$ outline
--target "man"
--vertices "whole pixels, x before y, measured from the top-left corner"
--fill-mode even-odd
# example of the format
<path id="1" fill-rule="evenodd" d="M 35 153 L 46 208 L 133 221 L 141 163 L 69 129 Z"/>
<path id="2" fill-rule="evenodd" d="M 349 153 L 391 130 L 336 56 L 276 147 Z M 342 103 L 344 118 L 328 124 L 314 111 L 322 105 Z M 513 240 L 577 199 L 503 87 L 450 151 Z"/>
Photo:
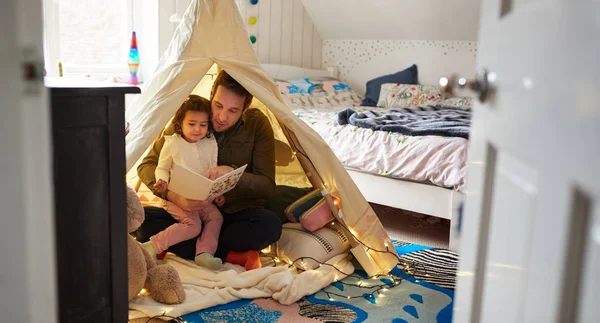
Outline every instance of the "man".
<path id="1" fill-rule="evenodd" d="M 224 195 L 225 201 L 219 205 L 224 219 L 219 239 L 219 245 L 215 256 L 229 262 L 244 265 L 249 269 L 259 267 L 258 251 L 279 240 L 282 228 L 280 218 L 272 212 L 263 208 L 266 199 L 275 193 L 275 141 L 273 131 L 269 121 L 263 113 L 256 109 L 249 109 L 253 96 L 242 86 L 223 70 L 215 80 L 210 94 L 212 117 L 211 121 L 219 149 L 218 156 L 218 166 L 207 173 L 209 177 L 214 178 L 227 173 L 240 166 L 248 165 L 243 175 L 234 189 Z M 199 210 L 207 201 L 189 200 L 169 190 L 162 193 L 154 191 L 155 175 L 159 154 L 164 142 L 164 137 L 160 136 L 153 144 L 151 149 L 138 168 L 138 174 L 143 183 L 158 196 L 171 202 L 188 211 Z M 136 234 L 139 241 L 147 241 L 149 237 L 161 231 L 176 222 L 165 210 L 157 208 L 146 208 L 146 219 Z M 195 238 L 175 245 L 167 250 L 187 259 L 195 259 Z M 174 130 L 170 127 L 165 130 L 165 135 L 171 135 Z"/>

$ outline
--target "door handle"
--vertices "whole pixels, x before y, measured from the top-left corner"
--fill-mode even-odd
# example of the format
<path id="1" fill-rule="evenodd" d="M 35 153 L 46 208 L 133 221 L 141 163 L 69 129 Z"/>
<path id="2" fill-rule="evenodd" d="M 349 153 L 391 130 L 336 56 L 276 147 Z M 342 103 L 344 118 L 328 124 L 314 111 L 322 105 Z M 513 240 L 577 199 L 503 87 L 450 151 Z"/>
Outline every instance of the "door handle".
<path id="1" fill-rule="evenodd" d="M 481 69 L 476 75 L 475 80 L 468 80 L 455 74 L 454 74 L 449 77 L 441 77 L 439 83 L 442 89 L 447 96 L 457 96 L 456 89 L 467 89 L 476 94 L 475 96 L 483 103 L 488 100 L 492 92 L 492 84 L 495 79 L 495 74 L 487 72 L 487 69 Z"/>

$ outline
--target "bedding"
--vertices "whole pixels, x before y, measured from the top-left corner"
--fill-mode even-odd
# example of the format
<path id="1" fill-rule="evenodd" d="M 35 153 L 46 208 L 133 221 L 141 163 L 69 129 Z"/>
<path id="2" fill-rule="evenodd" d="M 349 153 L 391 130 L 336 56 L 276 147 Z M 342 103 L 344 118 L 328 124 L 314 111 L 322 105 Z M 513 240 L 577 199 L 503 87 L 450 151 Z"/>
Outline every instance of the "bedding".
<path id="1" fill-rule="evenodd" d="M 280 303 L 285 305 L 294 303 L 303 297 L 317 292 L 337 280 L 346 277 L 331 266 L 322 266 L 317 269 L 303 272 L 289 268 L 285 265 L 274 267 L 265 267 L 245 272 L 242 267 L 226 263 L 220 271 L 214 271 L 198 266 L 194 263 L 167 253 L 164 262 L 175 267 L 180 276 L 186 293 L 186 299 L 182 304 L 172 305 L 158 303 L 147 295 L 141 295 L 129 302 L 129 319 L 165 315 L 176 317 L 196 311 L 218 305 L 225 304 L 241 299 L 272 298 Z M 343 253 L 325 262 L 336 267 L 346 274 L 351 274 L 355 271 L 347 253 Z"/>
<path id="2" fill-rule="evenodd" d="M 471 120 L 471 110 L 466 110 L 458 108 L 446 107 L 424 106 L 420 107 L 413 107 L 396 110 L 389 110 L 383 111 L 369 110 L 362 112 L 357 112 L 350 108 L 346 108 L 338 113 L 337 123 L 341 125 L 351 124 L 358 127 L 391 132 L 395 132 L 410 136 L 427 136 L 425 135 L 456 137 L 462 137 L 468 139 Z"/>
<path id="3" fill-rule="evenodd" d="M 366 92 L 365 97 L 361 104 L 363 106 L 376 106 L 379 100 L 381 88 L 382 84 L 389 83 L 412 84 L 418 84 L 418 71 L 417 67 L 414 63 L 413 65 L 405 69 L 394 74 L 385 75 L 371 80 L 366 83 Z"/>
<path id="4" fill-rule="evenodd" d="M 467 139 L 460 137 L 430 136 L 410 136 L 390 131 L 376 131 L 351 125 L 341 125 L 337 123 L 338 113 L 348 107 L 359 113 L 372 109 L 382 113 L 393 109 L 360 106 L 361 97 L 343 82 L 329 77 L 295 79 L 291 80 L 275 80 L 284 99 L 295 114 L 323 138 L 346 168 L 389 177 L 420 182 L 428 182 L 438 186 L 450 188 L 460 191 L 464 190 L 466 171 L 466 154 L 468 143 Z M 412 73 L 416 82 L 416 66 L 401 72 Z M 323 100 L 323 98 L 332 98 L 337 96 L 338 99 Z"/>
<path id="5" fill-rule="evenodd" d="M 338 112 L 345 108 L 340 106 L 331 108 L 304 108 L 294 107 L 293 112 L 323 138 L 346 168 L 384 176 L 421 182 L 429 182 L 435 185 L 463 191 L 465 186 L 467 149 L 469 140 L 461 137 L 427 136 L 408 136 L 396 132 L 376 131 L 351 125 L 337 125 Z M 355 111 L 360 113 L 373 110 L 369 107 L 353 107 Z M 389 109 L 383 108 L 373 108 L 382 113 Z"/>
<path id="6" fill-rule="evenodd" d="M 443 100 L 439 103 L 439 105 L 448 107 L 452 107 L 466 109 L 471 109 L 473 105 L 473 98 L 471 97 L 455 97 L 451 98 L 447 98 Z"/>
<path id="7" fill-rule="evenodd" d="M 307 78 L 291 80 L 274 80 L 281 94 L 287 98 L 293 106 L 304 108 L 316 107 L 321 108 L 334 107 L 342 105 L 351 106 L 358 106 L 361 101 L 361 97 L 357 94 L 347 85 L 332 77 L 320 77 L 318 78 Z"/>
<path id="8" fill-rule="evenodd" d="M 380 96 L 377 105 L 378 107 L 395 108 L 402 108 L 429 105 L 435 105 L 445 98 L 439 86 L 427 85 L 395 84 L 382 84 Z"/>

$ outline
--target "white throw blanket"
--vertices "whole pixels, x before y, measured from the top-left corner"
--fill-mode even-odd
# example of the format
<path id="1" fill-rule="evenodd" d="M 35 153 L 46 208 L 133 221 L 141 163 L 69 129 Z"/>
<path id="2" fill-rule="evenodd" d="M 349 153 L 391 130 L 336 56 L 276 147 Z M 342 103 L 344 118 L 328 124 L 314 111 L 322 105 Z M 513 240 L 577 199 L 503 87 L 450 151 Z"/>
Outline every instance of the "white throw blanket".
<path id="1" fill-rule="evenodd" d="M 186 294 L 186 299 L 184 303 L 176 305 L 168 305 L 156 302 L 149 296 L 140 296 L 129 302 L 129 319 L 144 317 L 151 317 L 165 314 L 172 317 L 176 317 L 214 306 L 224 304 L 241 299 L 266 298 L 270 297 L 284 305 L 292 304 L 303 297 L 317 292 L 335 281 L 346 277 L 339 271 L 349 274 L 354 273 L 354 267 L 349 258 L 349 254 L 345 253 L 331 259 L 327 263 L 337 267 L 340 271 L 328 265 L 323 265 L 318 269 L 300 272 L 287 266 L 265 267 L 249 271 L 245 271 L 242 267 L 226 263 L 220 271 L 212 271 L 198 266 L 194 263 L 169 254 L 165 258 L 166 263 L 172 265 L 179 272 Z"/>

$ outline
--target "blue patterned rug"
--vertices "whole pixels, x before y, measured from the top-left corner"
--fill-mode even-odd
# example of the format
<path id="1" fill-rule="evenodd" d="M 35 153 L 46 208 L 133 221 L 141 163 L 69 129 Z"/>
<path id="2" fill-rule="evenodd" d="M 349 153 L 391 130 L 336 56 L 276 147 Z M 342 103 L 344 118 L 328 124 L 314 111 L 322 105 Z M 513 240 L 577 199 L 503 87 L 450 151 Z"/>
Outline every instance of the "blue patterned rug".
<path id="1" fill-rule="evenodd" d="M 248 323 L 278 322 L 293 323 L 316 322 L 383 322 L 402 323 L 413 322 L 450 323 L 452 319 L 452 311 L 456 270 L 458 262 L 458 255 L 448 250 L 394 241 L 395 248 L 402 260 L 410 265 L 409 274 L 396 268 L 390 272 L 394 280 L 387 277 L 376 279 L 367 279 L 365 272 L 357 269 L 355 274 L 329 286 L 317 293 L 306 297 L 294 304 L 286 306 L 269 299 L 242 300 L 188 314 L 181 318 L 189 323 L 218 323 L 225 322 Z M 368 286 L 389 284 L 390 288 L 372 293 Z M 400 281 L 395 287 L 393 281 Z"/>

